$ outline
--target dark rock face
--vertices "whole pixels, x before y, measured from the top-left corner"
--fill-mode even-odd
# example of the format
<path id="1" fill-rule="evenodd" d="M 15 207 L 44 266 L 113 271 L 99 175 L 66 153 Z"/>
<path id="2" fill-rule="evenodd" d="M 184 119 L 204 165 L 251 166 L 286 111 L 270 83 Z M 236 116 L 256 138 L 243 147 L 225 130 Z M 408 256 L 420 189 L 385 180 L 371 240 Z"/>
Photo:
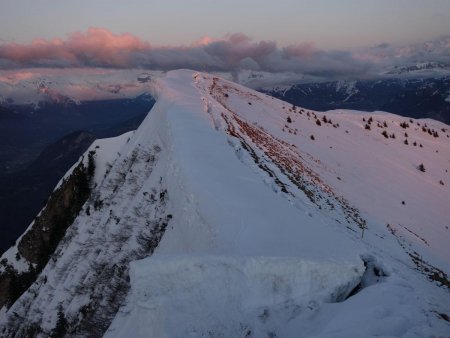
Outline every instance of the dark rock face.
<path id="1" fill-rule="evenodd" d="M 17 272 L 8 262 L 4 261 L 1 262 L 5 270 L 0 275 L 0 308 L 4 305 L 10 306 L 34 281 L 40 272 L 45 266 L 65 233 L 67 228 L 71 225 L 90 195 L 90 184 L 95 168 L 93 157 L 96 152 L 89 152 L 89 159 L 87 167 L 81 162 L 74 170 L 70 177 L 64 181 L 60 187 L 53 192 L 41 214 L 35 218 L 34 222 L 30 230 L 25 234 L 17 245 L 19 254 L 29 262 L 29 271 L 22 273 Z"/>
<path id="2" fill-rule="evenodd" d="M 4 305 L 8 307 L 12 305 L 20 296 L 34 281 L 38 275 L 38 271 L 31 267 L 30 272 L 19 273 L 10 266 L 8 265 L 3 273 L 0 274 L 0 307 Z"/>
<path id="3" fill-rule="evenodd" d="M 70 134 L 53 144 L 44 149 L 37 159 L 30 164 L 25 170 L 4 176 L 0 176 L 0 227 L 0 231 L 3 235 L 0 239 L 0 252 L 5 251 L 25 230 L 45 204 L 57 183 L 86 150 L 95 139 L 95 135 L 82 131 L 78 131 Z"/>
<path id="4" fill-rule="evenodd" d="M 0 277 L 0 304 L 1 306 L 6 305 L 11 305 L 11 303 L 10 299 L 13 293 L 13 287 L 15 284 L 15 275 L 14 270 L 10 267 L 8 266 L 6 271 L 1 274 Z"/>
<path id="5" fill-rule="evenodd" d="M 67 226 L 71 224 L 89 195 L 90 190 L 89 185 L 89 179 L 87 175 L 87 171 L 81 163 L 73 173 L 69 180 L 66 181 L 64 186 L 57 190 L 51 195 L 50 200 L 43 212 L 37 217 L 31 230 L 27 232 L 18 245 L 20 254 L 31 263 L 39 264 L 48 260 L 49 256 L 54 250 L 59 241 L 63 236 Z"/>

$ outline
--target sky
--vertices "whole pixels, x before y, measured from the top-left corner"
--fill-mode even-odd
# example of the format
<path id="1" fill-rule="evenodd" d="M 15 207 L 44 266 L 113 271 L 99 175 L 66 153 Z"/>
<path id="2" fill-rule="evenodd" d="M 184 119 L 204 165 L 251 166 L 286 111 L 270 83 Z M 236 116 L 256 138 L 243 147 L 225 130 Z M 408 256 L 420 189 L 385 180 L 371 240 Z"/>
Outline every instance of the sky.
<path id="1" fill-rule="evenodd" d="M 376 64 L 391 62 L 422 60 L 447 61 L 450 54 L 450 0 L 444 0 L 268 0 L 56 0 L 0 0 L 0 69 L 35 67 L 96 67 L 170 69 L 183 67 L 210 70 L 236 70 L 244 68 L 278 72 L 282 71 L 305 72 L 317 75 L 361 74 L 370 72 Z"/>
<path id="2" fill-rule="evenodd" d="M 107 29 L 116 34 L 127 32 L 153 44 L 164 45 L 188 44 L 204 36 L 221 37 L 229 33 L 241 32 L 257 40 L 273 40 L 282 46 L 304 42 L 314 42 L 320 49 L 339 49 L 381 43 L 414 43 L 450 33 L 450 1 L 446 0 L 302 0 L 126 0 L 0 0 L 0 37 L 2 42 L 28 43 L 35 39 L 41 38 L 50 39 L 64 36 L 75 31 L 84 31 L 91 27 L 99 27 Z"/>

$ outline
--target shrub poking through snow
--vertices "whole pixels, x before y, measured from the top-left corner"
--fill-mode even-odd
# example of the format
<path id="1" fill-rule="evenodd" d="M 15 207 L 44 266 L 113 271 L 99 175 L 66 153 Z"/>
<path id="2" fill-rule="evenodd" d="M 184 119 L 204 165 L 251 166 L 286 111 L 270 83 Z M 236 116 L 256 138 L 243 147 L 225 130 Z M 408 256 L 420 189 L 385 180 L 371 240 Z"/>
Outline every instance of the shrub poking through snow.
<path id="1" fill-rule="evenodd" d="M 382 134 L 385 138 L 389 138 L 389 136 L 386 130 L 385 129 L 382 133 Z"/>
<path id="2" fill-rule="evenodd" d="M 401 124 L 400 122 L 400 127 L 401 127 L 405 129 L 409 127 L 409 124 L 406 122 L 402 122 Z"/>
<path id="3" fill-rule="evenodd" d="M 418 169 L 419 170 L 422 172 L 425 172 L 426 170 L 423 163 L 422 163 L 417 167 Z"/>

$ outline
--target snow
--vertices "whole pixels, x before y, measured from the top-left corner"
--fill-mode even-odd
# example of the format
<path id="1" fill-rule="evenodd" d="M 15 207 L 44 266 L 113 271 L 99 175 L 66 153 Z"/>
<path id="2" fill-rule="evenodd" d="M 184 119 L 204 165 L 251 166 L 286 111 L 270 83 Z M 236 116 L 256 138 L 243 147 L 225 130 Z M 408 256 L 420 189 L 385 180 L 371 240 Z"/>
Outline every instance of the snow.
<path id="1" fill-rule="evenodd" d="M 446 188 L 437 191 L 432 204 L 425 201 L 431 197 L 415 193 L 415 181 L 423 191 L 429 191 L 432 177 L 423 178 L 413 165 L 425 152 L 403 156 L 401 140 L 388 145 L 381 135 L 367 135 L 363 128 L 361 112 L 343 111 L 325 113 L 339 124 L 339 128 L 322 127 L 323 132 L 312 122 L 295 120 L 291 128 L 299 127 L 301 137 L 283 132 L 289 105 L 222 80 L 214 85 L 229 94 L 224 105 L 211 90 L 214 80 L 211 76 L 183 71 L 169 73 L 155 85 L 159 106 L 165 106 L 172 162 L 170 174 L 169 191 L 177 190 L 185 197 L 181 206 L 172 205 L 174 219 L 154 255 L 132 265 L 132 294 L 107 333 L 106 337 L 122 337 L 127 335 L 171 337 L 208 334 L 215 336 L 239 336 L 250 332 L 256 336 L 273 332 L 282 337 L 295 337 L 300 331 L 316 337 L 338 336 L 423 336 L 446 331 L 449 326 L 437 319 L 436 312 L 445 312 L 450 300 L 445 291 L 422 278 L 412 270 L 412 265 L 398 241 L 405 240 L 407 244 L 427 255 L 427 259 L 448 271 L 448 235 L 441 226 L 450 218 L 444 205 L 449 196 Z M 390 273 L 381 282 L 367 284 L 358 294 L 341 303 L 324 302 L 323 298 L 312 295 L 314 309 L 292 317 L 291 308 L 281 310 L 275 302 L 268 302 L 267 307 L 278 315 L 270 328 L 256 322 L 257 305 L 248 312 L 241 309 L 253 295 L 245 290 L 248 283 L 254 286 L 264 282 L 264 269 L 249 278 L 246 260 L 266 261 L 278 256 L 286 270 L 286 275 L 295 275 L 295 265 L 288 259 L 313 261 L 319 270 L 331 256 L 339 267 L 350 261 L 359 266 L 368 253 Z M 226 125 L 220 115 L 235 112 L 279 138 L 297 146 L 311 156 L 309 165 L 319 172 L 337 190 L 357 206 L 368 220 L 363 239 L 337 225 L 335 217 L 344 224 L 342 214 L 319 212 L 297 191 L 294 197 L 287 197 L 275 189 L 268 176 L 254 173 L 260 169 L 244 154 L 240 145 L 224 133 Z M 387 238 L 386 222 L 409 224 L 408 228 L 434 242 L 427 247 L 417 236 Z M 371 113 L 375 120 L 389 119 L 389 123 L 396 133 L 404 130 L 397 125 L 406 119 L 382 112 Z M 443 154 L 449 154 L 448 142 L 431 140 L 419 132 L 412 135 L 427 147 L 433 143 Z M 408 204 L 417 199 L 410 214 L 401 213 L 394 203 L 402 196 L 409 196 Z M 239 264 L 225 263 L 219 268 L 211 260 L 226 261 L 230 255 L 238 255 Z M 430 175 L 446 163 L 430 161 Z M 254 298 L 270 300 L 274 293 L 266 290 Z M 307 140 L 312 132 L 323 142 L 314 143 Z M 431 213 L 412 212 L 421 209 L 418 203 L 423 203 Z M 434 121 L 426 121 L 436 129 L 444 126 Z M 423 217 L 431 225 L 424 232 Z M 305 284 L 299 283 L 292 288 L 303 288 Z M 261 269 L 265 264 L 256 264 L 255 270 Z M 244 280 L 235 281 L 243 272 Z M 287 302 L 295 303 L 295 297 L 291 297 Z M 235 265 L 244 267 L 237 272 Z M 176 258 L 165 258 L 175 253 Z M 296 120 L 298 115 L 290 114 Z"/>
<path id="2" fill-rule="evenodd" d="M 312 256 L 323 255 L 315 247 L 318 240 L 331 248 L 333 256 L 348 255 L 350 244 L 343 234 L 339 239 L 340 245 L 335 245 L 336 237 L 324 235 L 331 231 L 322 224 L 327 221 L 318 215 L 313 219 L 307 214 L 294 208 L 279 194 L 275 194 L 260 180 L 255 180 L 253 169 L 240 161 L 236 161 L 235 149 L 230 146 L 225 135 L 211 128 L 213 122 L 203 110 L 203 102 L 192 85 L 186 89 L 185 78 L 171 77 L 170 72 L 163 83 L 171 90 L 158 96 L 158 100 L 170 100 L 170 108 L 167 112 L 167 127 L 170 134 L 173 168 L 172 181 L 182 186 L 189 196 L 190 202 L 195 204 L 197 213 L 201 215 L 205 224 L 215 226 L 207 232 L 190 228 L 187 232 L 182 231 L 186 224 L 181 225 L 166 235 L 160 249 L 163 253 L 165 249 L 165 241 L 174 241 L 168 250 L 195 252 L 199 250 L 192 245 L 197 240 L 192 237 L 210 235 L 200 241 L 200 250 L 205 252 L 204 243 L 212 243 L 211 251 L 227 254 L 288 255 L 295 253 Z M 188 219 L 189 215 L 174 216 L 174 221 Z M 185 249 L 184 243 L 192 247 Z M 192 77 L 189 71 L 187 76 Z"/>
<path id="3" fill-rule="evenodd" d="M 116 137 L 95 140 L 80 159 L 72 166 L 60 180 L 55 187 L 54 190 L 58 189 L 64 181 L 68 179 L 76 167 L 82 162 L 87 166 L 88 164 L 88 156 L 89 152 L 94 151 L 96 168 L 92 184 L 95 186 L 100 184 L 106 174 L 107 170 L 109 170 L 116 159 L 118 154 L 116 149 L 121 149 L 126 142 L 129 141 L 134 132 L 133 130 Z M 16 271 L 20 273 L 29 271 L 31 263 L 19 255 L 18 247 L 14 244 L 0 256 L 0 261 L 5 259 Z M 34 220 L 16 241 L 16 243 L 19 243 L 23 236 L 30 230 L 34 223 Z M 0 272 L 4 271 L 4 267 L 0 265 Z M 40 215 L 42 211 L 41 210 L 36 217 Z"/>
<path id="4" fill-rule="evenodd" d="M 345 297 L 358 283 L 365 267 L 360 262 L 310 261 L 294 257 L 232 256 L 203 256 L 184 255 L 182 256 L 161 256 L 133 262 L 130 272 L 133 294 L 136 304 L 129 317 L 127 322 L 116 328 L 115 336 L 152 337 L 197 337 L 206 332 L 213 332 L 217 336 L 240 336 L 244 327 L 254 335 L 261 336 L 271 330 L 280 330 L 280 317 L 295 317 L 312 303 L 321 301 L 334 302 Z"/>
<path id="5" fill-rule="evenodd" d="M 134 132 L 135 131 L 131 131 L 115 137 L 95 140 L 80 158 L 66 173 L 56 186 L 55 189 L 59 188 L 65 179 L 66 180 L 71 175 L 73 171 L 79 164 L 82 160 L 86 167 L 88 164 L 88 154 L 91 152 L 95 152 L 95 164 L 96 166 L 94 176 L 94 184 L 100 184 L 104 177 L 107 171 L 120 154 L 118 150 L 122 148 L 130 139 Z M 97 150 L 101 148 L 101 152 Z"/>
<path id="6" fill-rule="evenodd" d="M 13 266 L 16 271 L 21 272 L 28 271 L 30 266 L 30 263 L 24 258 L 20 256 L 20 253 L 18 256 L 18 249 L 15 245 L 11 247 L 8 250 L 3 253 L 0 260 L 5 260 Z M 0 273 L 4 271 L 4 266 L 0 266 Z M 20 240 L 21 236 L 19 239 Z"/>
<path id="7" fill-rule="evenodd" d="M 144 72 L 139 69 L 120 70 L 116 69 L 69 68 L 59 69 L 46 69 L 30 68 L 32 69 L 8 70 L 0 70 L 0 91 L 3 101 L 15 104 L 25 104 L 38 107 L 41 102 L 49 101 L 64 102 L 68 100 L 78 104 L 83 101 L 110 99 L 132 98 L 148 92 L 149 83 L 146 81 L 151 77 L 161 75 L 161 71 Z"/>
<path id="8" fill-rule="evenodd" d="M 370 288 L 365 289 L 364 294 L 358 294 L 350 298 L 345 302 L 337 304 L 326 304 L 325 308 L 318 318 L 314 318 L 314 322 L 309 324 L 306 330 L 311 329 L 311 332 L 308 337 L 375 337 L 383 336 L 392 337 L 426 336 L 430 333 L 421 329 L 417 329 L 418 324 L 422 324 L 425 328 L 428 323 L 423 317 L 420 309 L 422 305 L 415 299 L 410 299 L 409 285 L 404 285 L 404 281 L 392 281 L 389 283 L 384 283 L 378 284 Z M 300 330 L 301 326 L 296 328 Z"/>
<path id="9" fill-rule="evenodd" d="M 353 95 L 357 94 L 359 91 L 356 87 L 356 81 L 337 81 L 336 84 L 336 91 L 339 92 L 345 92 L 347 96 L 343 101 L 344 102 L 345 102 L 350 99 Z"/>
<path id="10" fill-rule="evenodd" d="M 0 319 L 0 327 L 16 312 L 23 323 L 40 323 L 45 336 L 55 325 L 58 305 L 62 304 L 67 318 L 77 318 L 82 310 L 93 308 L 104 310 L 100 323 L 114 319 L 105 337 L 196 337 L 200 336 L 339 337 L 445 337 L 450 327 L 440 314 L 448 314 L 450 299 L 448 288 L 432 278 L 433 273 L 447 278 L 450 271 L 449 224 L 450 177 L 448 172 L 450 151 L 449 127 L 433 120 L 412 120 L 383 112 L 368 113 L 344 110 L 321 113 L 299 108 L 211 75 L 184 70 L 170 72 L 151 82 L 149 89 L 157 102 L 137 131 L 112 139 L 96 141 L 88 151 L 95 150 L 96 169 L 93 194 L 71 227 L 37 282 Z M 421 130 L 424 124 L 440 133 L 438 139 Z M 380 133 L 384 130 L 397 137 L 387 139 Z M 363 127 L 369 118 L 373 118 L 370 131 Z M 348 293 L 359 284 L 358 292 L 347 299 Z M 406 120 L 410 125 L 406 130 L 399 125 Z M 129 267 L 131 290 L 126 286 Z M 416 170 L 424 162 L 426 173 Z M 410 145 L 404 145 L 405 131 Z M 144 250 L 148 243 L 158 245 Z M 117 295 L 116 303 L 107 303 Z M 324 115 L 333 122 L 323 122 Z M 385 122 L 389 127 L 377 127 Z"/>

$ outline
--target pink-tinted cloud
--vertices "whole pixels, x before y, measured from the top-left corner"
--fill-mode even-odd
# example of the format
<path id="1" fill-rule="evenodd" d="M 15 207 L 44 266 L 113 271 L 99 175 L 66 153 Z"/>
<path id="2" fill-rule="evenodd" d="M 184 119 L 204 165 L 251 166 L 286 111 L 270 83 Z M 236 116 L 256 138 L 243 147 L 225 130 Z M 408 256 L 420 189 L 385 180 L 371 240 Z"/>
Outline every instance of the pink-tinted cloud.
<path id="1" fill-rule="evenodd" d="M 34 73 L 30 71 L 26 70 L 27 71 L 17 71 L 13 73 L 0 74 L 0 82 L 2 82 L 10 84 L 15 84 L 21 81 L 30 79 L 34 77 Z"/>
<path id="2" fill-rule="evenodd" d="M 318 51 L 312 44 L 300 44 L 279 49 L 274 41 L 254 41 L 249 37 L 241 33 L 231 34 L 219 39 L 213 38 L 207 36 L 189 45 L 181 46 L 153 46 L 130 34 L 115 34 L 105 29 L 97 28 L 90 28 L 84 33 L 78 32 L 70 34 L 67 39 L 37 40 L 28 45 L 18 44 L 6 44 L 0 45 L 0 67 L 5 68 L 36 67 L 92 67 L 127 68 L 141 68 L 163 70 L 178 68 L 190 68 L 213 71 L 235 71 L 243 68 L 270 71 L 287 71 L 299 72 L 327 67 L 326 64 L 311 66 Z"/>
<path id="3" fill-rule="evenodd" d="M 283 53 L 284 57 L 289 58 L 311 58 L 319 51 L 313 44 L 309 42 L 310 43 L 303 43 L 295 45 L 291 45 L 284 48 L 283 49 Z"/>
<path id="4" fill-rule="evenodd" d="M 425 44 L 401 47 L 385 45 L 362 49 L 357 52 L 339 51 L 325 51 L 317 49 L 312 43 L 301 43 L 280 48 L 274 41 L 254 41 L 243 33 L 230 34 L 218 39 L 206 36 L 191 44 L 182 46 L 155 46 L 130 34 L 115 34 L 103 28 L 90 28 L 84 33 L 80 32 L 72 33 L 65 39 L 37 40 L 29 44 L 0 44 L 0 68 L 9 69 L 31 67 L 61 68 L 78 67 L 123 68 L 136 68 L 158 70 L 167 70 L 179 68 L 188 68 L 209 71 L 238 71 L 242 69 L 259 70 L 270 72 L 290 72 L 329 78 L 338 77 L 354 77 L 369 76 L 382 64 L 404 60 L 409 61 L 420 58 L 448 58 L 450 42 L 448 38 Z"/>
<path id="5" fill-rule="evenodd" d="M 72 34 L 65 40 L 58 39 L 48 40 L 39 39 L 34 41 L 28 45 L 16 44 L 15 43 L 0 45 L 0 58 L 20 65 L 35 66 L 54 66 L 58 67 L 69 66 L 83 66 L 128 67 L 132 53 L 146 50 L 150 48 L 149 44 L 142 41 L 136 37 L 129 34 L 122 34 L 116 35 L 105 29 L 97 28 L 89 28 L 86 33 L 77 32 Z"/>
<path id="6" fill-rule="evenodd" d="M 192 42 L 191 47 L 200 47 L 205 46 L 217 41 L 219 41 L 222 39 L 216 39 L 208 36 L 204 36 L 193 43 Z"/>

